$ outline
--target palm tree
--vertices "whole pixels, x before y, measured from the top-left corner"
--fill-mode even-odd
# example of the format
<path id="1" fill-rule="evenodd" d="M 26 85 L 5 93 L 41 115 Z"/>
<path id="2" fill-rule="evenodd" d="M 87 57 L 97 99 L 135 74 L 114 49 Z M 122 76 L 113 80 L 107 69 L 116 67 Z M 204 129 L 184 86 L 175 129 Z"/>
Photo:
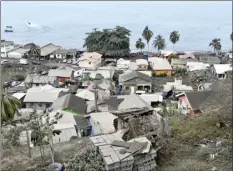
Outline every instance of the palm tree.
<path id="1" fill-rule="evenodd" d="M 35 57 L 36 57 L 40 58 L 41 52 L 37 45 L 33 44 L 35 43 L 31 43 L 27 45 L 31 48 L 30 49 L 28 53 L 28 58 Z"/>
<path id="2" fill-rule="evenodd" d="M 177 44 L 175 43 L 179 41 L 180 35 L 178 31 L 174 31 L 170 33 L 170 40 L 173 44 L 173 52 L 174 50 L 174 45 Z"/>
<path id="3" fill-rule="evenodd" d="M 153 44 L 154 48 L 157 48 L 159 50 L 157 51 L 162 50 L 166 47 L 165 39 L 160 35 L 159 34 L 156 38 L 155 36 L 155 41 L 154 39 Z"/>
<path id="4" fill-rule="evenodd" d="M 147 25 L 143 31 L 142 36 L 147 42 L 148 50 L 149 53 L 149 43 L 152 37 L 153 37 L 153 33 L 148 27 Z"/>
<path id="5" fill-rule="evenodd" d="M 141 53 L 143 48 L 144 49 L 145 48 L 145 44 L 143 43 L 141 38 L 139 38 L 136 43 L 135 45 L 137 49 L 141 49 Z"/>
<path id="6" fill-rule="evenodd" d="M 3 92 L 2 94 L 1 105 L 1 121 L 10 121 L 14 119 L 15 114 L 18 114 L 18 109 L 19 109 L 21 104 L 19 100 L 14 97 L 7 94 Z"/>
<path id="7" fill-rule="evenodd" d="M 216 38 L 212 40 L 209 44 L 209 46 L 210 46 L 214 49 L 214 53 L 216 51 L 220 51 L 222 46 L 221 45 L 220 41 L 222 41 L 220 39 Z"/>

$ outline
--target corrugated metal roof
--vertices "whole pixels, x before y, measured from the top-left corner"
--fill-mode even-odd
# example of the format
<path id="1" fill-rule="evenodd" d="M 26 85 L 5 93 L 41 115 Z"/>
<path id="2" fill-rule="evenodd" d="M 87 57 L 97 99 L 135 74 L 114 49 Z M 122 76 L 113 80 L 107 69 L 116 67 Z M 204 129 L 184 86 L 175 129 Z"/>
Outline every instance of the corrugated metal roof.
<path id="1" fill-rule="evenodd" d="M 68 89 L 62 88 L 55 88 L 49 85 L 44 85 L 46 86 L 32 88 L 28 89 L 28 90 L 25 97 L 24 102 L 53 102 L 58 98 L 60 93 L 63 91 L 68 91 Z"/>
<path id="2" fill-rule="evenodd" d="M 153 109 L 150 105 L 137 95 L 136 94 L 132 94 L 127 96 L 126 96 L 123 101 L 119 104 L 118 109 L 119 110 L 129 109 L 134 108 L 146 108 Z"/>
<path id="3" fill-rule="evenodd" d="M 60 97 L 54 101 L 52 107 L 54 110 L 61 109 L 69 109 L 73 111 L 77 112 L 81 114 L 85 114 L 86 112 L 86 105 L 85 100 L 79 97 L 72 94 L 66 94 L 68 95 L 63 95 L 65 96 Z"/>
<path id="4" fill-rule="evenodd" d="M 51 54 L 62 47 L 58 46 L 57 46 L 51 43 L 48 44 L 40 48 L 41 54 L 41 56 L 46 56 L 50 54 Z"/>
<path id="5" fill-rule="evenodd" d="M 223 74 L 228 71 L 231 71 L 232 69 L 232 68 L 231 64 L 215 64 L 213 65 L 215 70 L 217 74 Z"/>
<path id="6" fill-rule="evenodd" d="M 68 70 L 63 69 L 65 70 L 59 69 L 50 69 L 48 75 L 48 76 L 63 77 L 71 77 L 73 70 L 68 69 Z"/>
<path id="7" fill-rule="evenodd" d="M 172 70 L 172 69 L 171 65 L 170 65 L 168 60 L 164 58 L 154 57 L 150 57 L 152 58 L 148 58 L 149 63 L 153 70 Z"/>
<path id="8" fill-rule="evenodd" d="M 87 60 L 91 62 L 94 62 L 98 60 L 102 57 L 102 55 L 96 52 L 91 52 L 93 53 L 87 52 L 86 52 L 82 55 L 84 56 L 82 56 L 77 60 L 80 61 Z"/>
<path id="9" fill-rule="evenodd" d="M 125 73 L 120 75 L 119 81 L 122 82 L 124 82 L 130 80 L 134 78 L 139 78 L 145 80 L 149 82 L 151 81 L 151 78 L 147 75 L 143 73 L 136 71 L 128 71 L 130 72 L 125 72 Z"/>
<path id="10" fill-rule="evenodd" d="M 36 83 L 47 84 L 51 83 L 51 84 L 58 79 L 56 78 L 58 77 L 53 76 L 49 76 L 37 75 L 29 74 L 26 78 L 24 82 L 27 83 Z"/>
<path id="11" fill-rule="evenodd" d="M 15 94 L 11 95 L 19 100 L 23 98 L 26 94 L 27 93 L 13 93 Z"/>

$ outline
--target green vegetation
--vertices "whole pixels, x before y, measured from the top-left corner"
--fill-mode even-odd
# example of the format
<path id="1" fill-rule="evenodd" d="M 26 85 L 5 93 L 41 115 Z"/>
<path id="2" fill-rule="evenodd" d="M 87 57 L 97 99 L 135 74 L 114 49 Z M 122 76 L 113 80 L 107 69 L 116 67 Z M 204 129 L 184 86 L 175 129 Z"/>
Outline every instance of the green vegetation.
<path id="1" fill-rule="evenodd" d="M 14 97 L 9 95 L 4 92 L 2 93 L 1 104 L 1 120 L 4 121 L 12 121 L 14 118 L 15 114 L 18 114 L 18 109 L 19 109 L 21 104 L 19 100 Z"/>
<path id="2" fill-rule="evenodd" d="M 33 58 L 31 57 L 39 58 L 41 53 L 40 49 L 33 43 L 31 43 L 26 45 L 30 47 L 30 49 L 28 53 L 28 58 Z"/>
<path id="3" fill-rule="evenodd" d="M 143 43 L 141 38 L 139 38 L 136 43 L 135 47 L 138 49 L 141 49 L 141 53 L 143 48 L 144 49 L 145 48 L 145 44 Z"/>
<path id="4" fill-rule="evenodd" d="M 174 45 L 179 41 L 180 35 L 178 31 L 174 31 L 170 33 L 170 40 L 173 44 L 173 52 L 174 50 Z"/>
<path id="5" fill-rule="evenodd" d="M 145 40 L 146 40 L 148 48 L 148 53 L 149 51 L 149 43 L 150 41 L 153 36 L 153 33 L 148 27 L 147 25 L 143 31 L 142 36 Z"/>
<path id="6" fill-rule="evenodd" d="M 65 109 L 62 111 L 68 112 L 72 114 L 81 114 L 77 112 L 70 109 Z"/>
<path id="7" fill-rule="evenodd" d="M 155 41 L 154 39 L 153 44 L 154 48 L 157 48 L 158 52 L 159 50 L 163 50 L 166 46 L 165 40 L 161 35 L 157 35 L 159 36 L 155 37 Z"/>
<path id="8" fill-rule="evenodd" d="M 219 52 L 221 50 L 222 46 L 220 41 L 222 40 L 220 39 L 216 38 L 212 40 L 209 44 L 209 46 L 213 48 L 214 50 L 215 53 L 216 51 Z"/>
<path id="9" fill-rule="evenodd" d="M 89 52 L 97 52 L 103 54 L 104 56 L 119 57 L 125 57 L 129 55 L 130 51 L 129 47 L 130 45 L 130 36 L 131 31 L 125 28 L 120 26 L 117 26 L 113 29 L 105 29 L 102 31 L 98 31 L 96 30 L 89 33 L 86 33 L 87 37 L 85 38 L 85 42 L 83 46 L 84 47 L 86 47 Z"/>

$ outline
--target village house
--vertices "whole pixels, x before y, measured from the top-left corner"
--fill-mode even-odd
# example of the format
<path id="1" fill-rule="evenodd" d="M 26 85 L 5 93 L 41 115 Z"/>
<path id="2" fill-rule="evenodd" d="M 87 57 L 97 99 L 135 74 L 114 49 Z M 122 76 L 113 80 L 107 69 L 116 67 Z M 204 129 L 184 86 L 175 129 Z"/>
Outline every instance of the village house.
<path id="1" fill-rule="evenodd" d="M 87 117 L 92 128 L 91 135 L 94 136 L 102 134 L 108 134 L 116 132 L 115 128 L 113 124 L 114 119 L 118 118 L 110 112 L 99 112 L 97 113 L 92 113 L 88 115 L 87 116 Z"/>
<path id="2" fill-rule="evenodd" d="M 201 70 L 205 70 L 211 65 L 207 64 L 206 64 L 202 62 L 187 62 L 186 66 L 187 65 L 186 67 L 187 71 L 192 71 Z"/>
<path id="3" fill-rule="evenodd" d="M 61 135 L 63 134 L 58 135 L 57 134 L 55 138 L 54 136 L 54 140 L 58 140 L 56 141 L 58 142 L 61 142 L 62 138 L 62 136 L 65 136 L 66 138 L 64 141 L 64 137 L 63 138 L 63 142 L 66 141 L 69 141 L 72 136 L 82 137 L 87 136 L 89 136 L 91 133 L 91 127 L 89 123 L 88 124 L 88 119 L 86 118 L 84 114 L 77 114 L 69 111 L 59 110 L 55 110 L 51 112 L 50 113 L 50 122 L 54 121 L 57 120 L 57 122 L 57 124 L 64 124 L 74 126 L 75 130 L 75 132 L 74 134 L 73 127 L 69 127 L 72 129 L 67 129 L 69 130 L 65 131 L 67 135 Z M 63 116 L 59 119 L 58 120 L 55 118 L 60 115 L 62 115 Z M 63 131 L 62 129 L 61 131 Z M 59 140 L 60 138 L 60 141 Z"/>
<path id="4" fill-rule="evenodd" d="M 143 59 L 137 59 L 136 62 L 137 70 L 148 70 L 148 65 L 149 65 L 147 60 Z"/>
<path id="5" fill-rule="evenodd" d="M 33 87 L 40 87 L 48 84 L 56 88 L 60 87 L 59 86 L 59 82 L 58 78 L 54 76 L 50 76 L 38 75 L 29 74 L 24 81 L 25 85 L 30 88 Z"/>
<path id="6" fill-rule="evenodd" d="M 182 84 L 182 79 L 177 79 L 175 78 L 174 82 L 168 82 L 164 85 L 163 86 L 164 90 L 163 88 L 164 92 L 167 92 L 171 90 L 174 92 L 178 93 L 181 92 L 186 92 L 193 91 L 193 90 L 192 86 L 189 86 Z"/>
<path id="7" fill-rule="evenodd" d="M 182 59 L 195 59 L 195 55 L 191 52 L 185 52 L 185 54 L 181 55 L 179 55 L 179 58 Z"/>
<path id="8" fill-rule="evenodd" d="M 93 101 L 95 100 L 95 96 L 94 91 L 93 91 L 86 89 L 78 89 L 76 95 L 77 96 L 86 100 L 87 101 Z M 98 88 L 97 95 L 98 99 L 103 99 L 101 98 L 107 97 L 110 95 L 103 90 L 99 89 Z"/>
<path id="9" fill-rule="evenodd" d="M 125 60 L 122 58 L 121 58 L 117 60 L 117 69 L 120 70 L 125 70 L 129 69 L 131 63 L 130 60 Z"/>
<path id="10" fill-rule="evenodd" d="M 105 58 L 105 65 L 108 66 L 116 66 L 117 62 L 117 59 L 115 58 Z"/>
<path id="11" fill-rule="evenodd" d="M 9 52 L 8 55 L 9 58 L 15 58 L 20 59 L 26 56 L 27 54 L 30 50 L 29 48 L 25 48 L 19 47 L 21 48 L 14 49 Z"/>
<path id="12" fill-rule="evenodd" d="M 149 103 L 148 103 L 144 100 L 138 95 L 134 94 L 129 94 L 131 95 L 117 96 L 117 98 L 118 98 L 120 102 L 118 106 L 118 110 L 123 110 L 137 108 L 146 108 L 150 110 L 154 110 L 153 109 Z"/>
<path id="13" fill-rule="evenodd" d="M 50 69 L 48 73 L 48 76 L 55 77 L 57 77 L 60 83 L 61 82 L 63 83 L 67 80 L 74 80 L 74 70 L 68 69 Z"/>
<path id="14" fill-rule="evenodd" d="M 14 42 L 12 41 L 1 40 L 1 57 L 5 58 L 8 57 L 8 52 L 9 52 L 15 48 L 14 46 Z"/>
<path id="15" fill-rule="evenodd" d="M 21 103 L 21 108 L 25 108 L 26 107 L 23 102 L 26 95 L 26 93 L 15 93 L 13 94 L 12 95 L 12 96 L 19 100 Z"/>
<path id="16" fill-rule="evenodd" d="M 54 88 L 53 86 L 49 85 L 44 85 L 46 86 L 39 87 L 35 87 L 28 89 L 25 97 L 23 102 L 25 103 L 27 109 L 28 108 L 39 109 L 43 109 L 50 108 L 55 100 L 63 95 L 67 94 L 68 93 L 68 89 L 62 88 Z"/>
<path id="17" fill-rule="evenodd" d="M 59 49 L 55 51 L 51 54 L 50 53 L 50 58 L 53 59 L 58 59 L 62 60 L 65 59 L 69 59 L 75 57 L 76 55 L 77 50 L 75 49 Z"/>
<path id="18" fill-rule="evenodd" d="M 115 71 L 116 70 L 112 67 L 108 66 L 109 67 L 99 67 L 98 69 L 94 71 L 92 70 L 93 71 L 89 71 L 87 70 L 82 73 L 90 73 L 89 76 L 90 78 L 95 79 L 97 74 L 101 74 L 102 75 L 104 79 L 112 79 L 114 75 Z"/>
<path id="19" fill-rule="evenodd" d="M 196 91 L 194 92 L 188 92 L 177 94 L 176 97 L 178 97 L 179 101 L 178 103 L 178 107 L 181 113 L 185 115 L 191 115 L 198 114 L 202 113 L 202 107 L 204 106 L 205 102 L 208 98 L 211 95 L 212 91 Z"/>
<path id="20" fill-rule="evenodd" d="M 204 62 L 202 63 L 212 65 L 215 64 L 220 64 L 221 62 L 218 57 L 214 56 L 200 56 L 199 58 L 199 62 Z"/>
<path id="21" fill-rule="evenodd" d="M 187 61 L 188 62 L 198 62 L 198 60 L 196 59 L 188 59 L 190 58 L 186 59 L 172 58 L 171 61 L 171 65 L 173 69 L 176 68 L 186 68 Z"/>
<path id="22" fill-rule="evenodd" d="M 214 64 L 212 68 L 212 73 L 219 79 L 223 79 L 227 78 L 227 76 L 226 72 L 228 71 L 232 71 L 232 67 L 231 65 L 233 64 Z"/>
<path id="23" fill-rule="evenodd" d="M 108 96 L 110 97 L 105 97 L 97 99 L 97 103 L 96 102 L 95 104 L 95 100 L 88 101 L 86 102 L 87 106 L 87 114 L 91 113 L 96 111 L 96 104 L 97 104 L 97 111 L 100 112 L 110 112 L 114 110 L 117 110 L 119 103 L 119 101 L 117 97 L 115 96 Z"/>
<path id="24" fill-rule="evenodd" d="M 93 70 L 94 70 L 101 66 L 102 60 L 102 55 L 96 52 L 91 52 L 93 53 L 87 52 L 83 53 L 83 57 L 82 55 L 78 60 L 78 63 L 79 67 L 86 69 Z"/>
<path id="25" fill-rule="evenodd" d="M 59 109 L 67 111 L 70 111 L 79 114 L 84 114 L 86 113 L 86 109 L 87 107 L 85 99 L 83 99 L 79 97 L 69 93 L 56 99 L 53 103 L 51 107 L 53 110 L 57 110 Z"/>
<path id="26" fill-rule="evenodd" d="M 151 78 L 147 75 L 137 71 L 129 71 L 122 74 L 120 75 L 119 79 L 119 83 L 122 87 L 122 91 L 126 93 L 134 93 L 139 90 L 143 90 L 147 92 L 151 92 L 152 85 L 151 80 Z"/>
<path id="27" fill-rule="evenodd" d="M 154 57 L 152 57 L 148 59 L 149 63 L 150 66 L 156 75 L 157 76 L 159 76 L 165 74 L 168 76 L 171 76 L 172 74 L 172 69 L 171 65 L 170 65 L 168 60 L 164 58 Z"/>
<path id="28" fill-rule="evenodd" d="M 45 59 L 49 59 L 51 54 L 52 54 L 56 51 L 62 47 L 55 45 L 51 43 L 48 44 L 40 48 L 40 56 Z"/>

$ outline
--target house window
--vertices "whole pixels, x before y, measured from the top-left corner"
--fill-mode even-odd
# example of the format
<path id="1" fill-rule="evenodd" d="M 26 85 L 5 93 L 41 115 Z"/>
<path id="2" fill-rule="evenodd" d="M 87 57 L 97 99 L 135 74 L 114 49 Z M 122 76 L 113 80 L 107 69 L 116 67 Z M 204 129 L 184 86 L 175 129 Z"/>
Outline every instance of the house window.
<path id="1" fill-rule="evenodd" d="M 138 86 L 138 90 L 143 90 L 143 86 Z"/>
<path id="2" fill-rule="evenodd" d="M 38 103 L 38 107 L 42 107 L 42 103 Z"/>
<path id="3" fill-rule="evenodd" d="M 39 86 L 39 83 L 36 83 L 36 86 Z"/>

